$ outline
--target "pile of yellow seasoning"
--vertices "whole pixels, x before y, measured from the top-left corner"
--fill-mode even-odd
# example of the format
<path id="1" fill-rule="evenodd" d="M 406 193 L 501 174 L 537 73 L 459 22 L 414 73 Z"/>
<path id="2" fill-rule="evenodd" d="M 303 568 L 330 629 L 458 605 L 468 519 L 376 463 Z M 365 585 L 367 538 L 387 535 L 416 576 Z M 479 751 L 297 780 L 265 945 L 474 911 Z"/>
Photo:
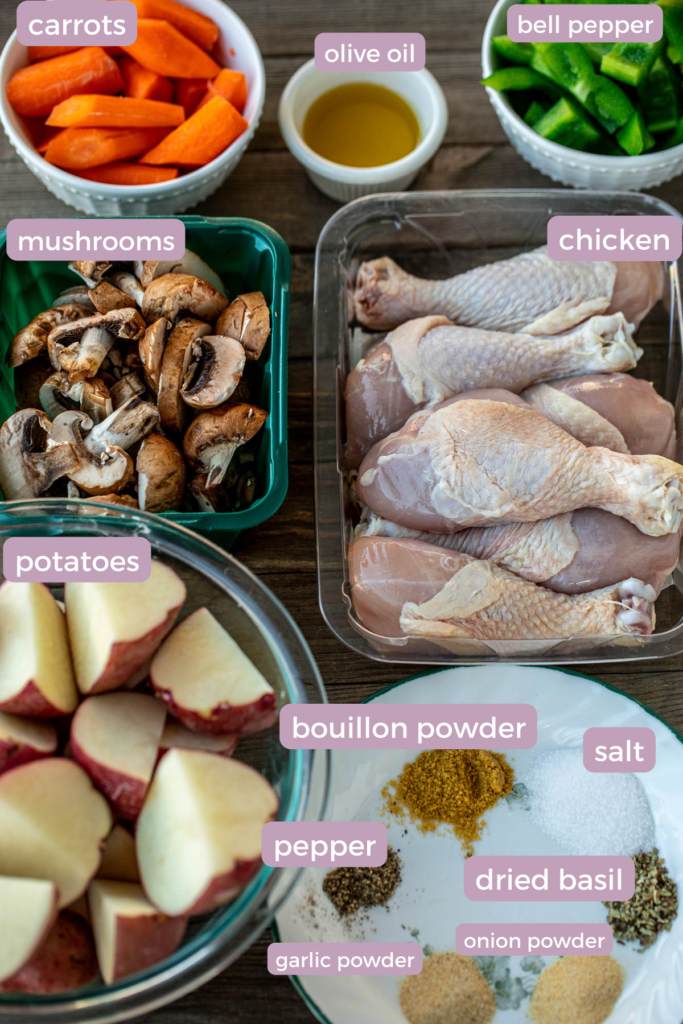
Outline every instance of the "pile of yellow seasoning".
<path id="1" fill-rule="evenodd" d="M 385 786 L 382 793 L 388 811 L 401 821 L 408 819 L 423 833 L 433 832 L 441 825 L 450 825 L 468 857 L 474 853 L 473 843 L 481 838 L 482 829 L 485 825 L 482 815 L 511 792 L 514 781 L 514 772 L 503 754 L 479 749 L 425 751 L 414 761 L 405 765 L 400 775 Z"/>

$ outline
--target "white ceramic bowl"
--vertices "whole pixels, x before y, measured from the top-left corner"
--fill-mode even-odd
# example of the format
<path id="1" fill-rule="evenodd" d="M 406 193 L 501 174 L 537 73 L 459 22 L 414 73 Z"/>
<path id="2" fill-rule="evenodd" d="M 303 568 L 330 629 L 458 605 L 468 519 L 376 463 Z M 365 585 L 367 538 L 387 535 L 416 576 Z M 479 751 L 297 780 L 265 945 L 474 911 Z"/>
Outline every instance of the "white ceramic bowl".
<path id="1" fill-rule="evenodd" d="M 29 169 L 57 198 L 83 212 L 97 216 L 161 215 L 182 212 L 209 197 L 235 169 L 258 127 L 265 99 L 265 73 L 260 52 L 251 32 L 233 10 L 220 0 L 182 0 L 183 4 L 212 18 L 220 28 L 218 62 L 245 73 L 248 96 L 244 116 L 249 123 L 249 128 L 219 156 L 208 165 L 172 181 L 146 186 L 123 186 L 103 184 L 80 178 L 46 162 L 33 146 L 17 114 L 13 111 L 6 98 L 7 82 L 16 71 L 27 64 L 27 48 L 19 43 L 14 32 L 0 55 L 0 118 L 10 143 Z"/>
<path id="2" fill-rule="evenodd" d="M 504 95 L 488 88 L 489 99 L 509 140 L 520 155 L 535 168 L 556 181 L 576 187 L 603 190 L 640 190 L 658 185 L 675 177 L 683 172 L 683 144 L 662 152 L 633 156 L 602 156 L 573 150 L 541 137 L 515 112 Z M 492 38 L 507 33 L 507 9 L 518 0 L 498 0 L 488 20 L 482 46 L 482 61 L 483 77 L 488 77 L 498 67 L 491 42 Z"/>
<path id="3" fill-rule="evenodd" d="M 448 109 L 443 91 L 433 75 L 425 69 L 418 72 L 336 72 L 318 71 L 313 59 L 302 66 L 290 79 L 281 97 L 279 108 L 279 127 L 288 149 L 304 167 L 314 184 L 325 194 L 343 203 L 373 193 L 404 190 L 411 184 L 421 169 L 434 155 L 442 143 L 448 123 Z M 391 89 L 405 100 L 413 110 L 420 126 L 421 138 L 416 148 L 404 158 L 386 165 L 363 168 L 344 166 L 319 156 L 303 141 L 302 132 L 305 116 L 313 102 L 324 93 L 340 85 L 355 82 L 369 82 Z"/>

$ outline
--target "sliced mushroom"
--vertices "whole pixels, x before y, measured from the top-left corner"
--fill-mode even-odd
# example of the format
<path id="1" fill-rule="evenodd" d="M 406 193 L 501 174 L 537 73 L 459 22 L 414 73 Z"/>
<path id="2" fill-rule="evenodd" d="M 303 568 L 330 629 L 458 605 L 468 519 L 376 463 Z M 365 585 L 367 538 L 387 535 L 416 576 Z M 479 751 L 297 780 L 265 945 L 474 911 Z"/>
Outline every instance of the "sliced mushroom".
<path id="1" fill-rule="evenodd" d="M 113 269 L 107 273 L 108 280 L 118 289 L 134 300 L 135 304 L 140 308 L 144 295 L 144 288 L 136 276 L 129 271 L 118 269 Z"/>
<path id="2" fill-rule="evenodd" d="M 210 489 L 206 486 L 208 478 L 206 474 L 200 474 L 191 481 L 188 488 L 188 495 L 195 506 L 202 512 L 215 512 L 220 511 L 223 506 L 227 506 L 227 498 L 221 486 Z"/>
<path id="3" fill-rule="evenodd" d="M 130 341 L 138 341 L 145 331 L 146 326 L 139 312 L 132 308 L 113 310 L 105 314 L 88 317 L 57 327 L 51 331 L 48 337 L 48 349 L 53 366 L 67 370 L 72 383 L 85 378 L 95 376 L 107 354 L 117 338 Z M 76 359 L 65 356 L 64 350 L 71 347 L 74 341 L 78 342 L 78 350 Z"/>
<path id="4" fill-rule="evenodd" d="M 267 412 L 247 403 L 230 403 L 213 410 L 201 413 L 191 424 L 185 435 L 183 448 L 186 457 L 195 470 L 206 473 L 208 478 L 206 484 L 208 489 L 215 487 L 223 481 L 233 456 L 237 449 L 256 435 L 267 419 Z"/>
<path id="5" fill-rule="evenodd" d="M 181 451 L 167 438 L 154 432 L 143 441 L 137 456 L 136 467 L 138 478 L 138 497 L 139 507 L 145 511 L 158 513 L 181 508 L 184 500 L 186 479 L 185 463 Z"/>
<path id="6" fill-rule="evenodd" d="M 95 310 L 90 297 L 90 291 L 85 283 L 64 290 L 59 295 L 52 303 L 53 308 L 69 304 L 74 303 L 84 306 L 88 311 L 87 315 L 91 315 Z"/>
<path id="7" fill-rule="evenodd" d="M 144 394 L 145 390 L 145 386 L 136 373 L 132 373 L 122 377 L 110 390 L 110 393 L 113 409 L 118 409 L 127 401 L 132 398 Z"/>
<path id="8" fill-rule="evenodd" d="M 95 501 L 102 503 L 118 505 L 128 508 L 138 509 L 139 507 L 137 500 L 133 496 L 125 494 L 113 494 L 100 495 L 96 497 L 91 497 L 84 500 Z"/>
<path id="9" fill-rule="evenodd" d="M 164 351 L 158 389 L 158 405 L 162 427 L 171 434 L 182 434 L 186 423 L 188 410 L 181 398 L 181 387 L 191 361 L 193 342 L 211 333 L 209 325 L 190 316 L 179 321 L 169 338 Z"/>
<path id="10" fill-rule="evenodd" d="M 80 276 L 85 281 L 89 288 L 91 288 L 98 284 L 101 279 L 113 266 L 112 262 L 100 261 L 73 261 L 68 264 L 69 269 Z"/>
<path id="11" fill-rule="evenodd" d="M 149 435 L 159 425 L 159 412 L 151 403 L 143 402 L 136 396 L 129 399 L 102 422 L 94 426 L 85 440 L 85 445 L 92 454 L 100 455 L 110 447 L 116 447 L 127 450 L 138 441 Z"/>
<path id="12" fill-rule="evenodd" d="M 96 310 L 101 313 L 107 313 L 113 310 L 127 308 L 136 308 L 137 305 L 134 299 L 106 279 L 102 279 L 90 292 L 91 300 Z"/>
<path id="13" fill-rule="evenodd" d="M 46 350 L 36 358 L 14 369 L 14 386 L 16 409 L 41 408 L 40 397 L 40 390 L 45 380 L 53 371 Z"/>
<path id="14" fill-rule="evenodd" d="M 194 315 L 213 324 L 228 304 L 227 298 L 211 285 L 196 276 L 170 273 L 157 278 L 147 287 L 142 304 L 142 313 L 149 324 L 163 317 L 174 323 L 178 315 Z"/>
<path id="15" fill-rule="evenodd" d="M 139 352 L 143 368 L 144 378 L 149 388 L 156 395 L 158 391 L 162 362 L 167 338 L 171 325 L 169 321 L 162 317 L 148 327 L 139 343 Z"/>
<path id="16" fill-rule="evenodd" d="M 39 355 L 47 347 L 49 335 L 54 329 L 89 316 L 90 311 L 86 306 L 72 302 L 56 307 L 39 314 L 27 325 L 19 331 L 13 339 L 10 346 L 8 361 L 11 367 L 16 367 Z"/>
<path id="17" fill-rule="evenodd" d="M 54 371 L 41 385 L 39 398 L 41 407 L 51 420 L 67 409 L 72 409 L 77 407 L 75 403 L 66 398 L 65 393 L 69 388 L 68 375 L 65 371 Z"/>
<path id="18" fill-rule="evenodd" d="M 70 410 L 61 413 L 52 424 L 52 437 L 56 442 L 70 442 L 77 451 L 80 459 L 80 465 L 68 473 L 69 479 L 88 494 L 93 495 L 116 493 L 122 490 L 130 480 L 134 471 L 133 461 L 123 449 L 112 446 L 96 456 L 86 447 L 81 430 L 88 431 L 93 427 L 92 421 L 83 412 Z"/>
<path id="19" fill-rule="evenodd" d="M 39 409 L 24 409 L 12 415 L 0 429 L 0 488 L 6 501 L 38 497 L 49 489 L 55 481 L 80 467 L 80 456 L 72 443 L 54 444 L 50 436 L 52 425 L 47 415 Z"/>
<path id="20" fill-rule="evenodd" d="M 77 499 L 81 498 L 81 492 L 77 485 L 73 481 L 69 479 L 67 482 L 66 492 L 67 490 L 67 497 L 71 499 Z M 65 610 L 64 608 L 61 610 Z"/>
<path id="21" fill-rule="evenodd" d="M 239 295 L 220 316 L 215 326 L 215 332 L 240 341 L 245 350 L 247 359 L 251 361 L 258 360 L 267 342 L 271 332 L 270 313 L 264 296 L 260 291 Z"/>
<path id="22" fill-rule="evenodd" d="M 170 273 L 192 275 L 197 277 L 211 285 L 223 295 L 227 294 L 224 286 L 219 276 L 198 256 L 187 248 L 181 260 L 171 261 L 154 261 L 136 262 L 134 266 L 135 272 L 139 278 L 143 288 L 147 288 L 153 280 Z"/>
<path id="23" fill-rule="evenodd" d="M 228 337 L 214 336 L 205 336 L 192 342 L 191 362 L 184 376 L 180 394 L 186 403 L 194 408 L 204 409 L 213 408 L 227 401 L 236 389 L 243 374 L 245 363 L 245 352 L 240 342 Z"/>
<path id="24" fill-rule="evenodd" d="M 65 393 L 65 397 L 76 401 L 80 410 L 91 419 L 94 424 L 98 424 L 104 421 L 113 411 L 113 404 L 109 390 L 100 377 L 91 377 L 71 385 Z"/>

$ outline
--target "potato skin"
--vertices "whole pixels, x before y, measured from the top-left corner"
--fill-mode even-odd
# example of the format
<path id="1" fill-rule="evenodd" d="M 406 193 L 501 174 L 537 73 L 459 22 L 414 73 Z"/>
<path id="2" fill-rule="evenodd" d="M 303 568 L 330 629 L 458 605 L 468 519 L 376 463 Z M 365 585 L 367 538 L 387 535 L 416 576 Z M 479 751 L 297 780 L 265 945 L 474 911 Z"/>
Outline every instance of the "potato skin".
<path id="1" fill-rule="evenodd" d="M 40 995 L 54 995 L 79 988 L 93 981 L 98 976 L 98 967 L 91 929 L 85 920 L 78 914 L 69 910 L 62 910 L 42 947 L 14 976 L 0 985 L 0 992 L 16 992 Z"/>

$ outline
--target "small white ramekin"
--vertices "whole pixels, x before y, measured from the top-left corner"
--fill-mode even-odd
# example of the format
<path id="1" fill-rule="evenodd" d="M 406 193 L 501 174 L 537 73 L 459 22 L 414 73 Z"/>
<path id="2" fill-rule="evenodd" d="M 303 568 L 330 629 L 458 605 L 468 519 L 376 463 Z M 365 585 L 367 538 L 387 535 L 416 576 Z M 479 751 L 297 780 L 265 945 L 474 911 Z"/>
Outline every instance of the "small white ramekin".
<path id="1" fill-rule="evenodd" d="M 443 141 L 448 122 L 448 109 L 443 91 L 433 75 L 425 69 L 418 72 L 336 72 L 318 71 L 312 58 L 291 77 L 281 97 L 279 108 L 279 127 L 288 149 L 304 167 L 313 183 L 326 195 L 341 202 L 347 202 L 365 195 L 388 191 L 402 191 L 412 183 L 421 169 L 435 154 Z M 420 127 L 421 138 L 416 148 L 405 157 L 392 163 L 375 167 L 359 168 L 337 164 L 318 155 L 303 141 L 302 132 L 305 117 L 312 103 L 322 94 L 340 85 L 354 82 L 368 82 L 389 88 L 402 97 L 414 111 Z"/>
<path id="2" fill-rule="evenodd" d="M 487 87 L 490 101 L 508 138 L 518 153 L 532 166 L 554 180 L 570 186 L 600 190 L 640 190 L 658 185 L 675 177 L 683 172 L 683 144 L 665 151 L 637 156 L 605 156 L 576 151 L 541 137 L 515 112 L 504 95 Z M 497 66 L 491 41 L 493 37 L 507 33 L 507 9 L 519 0 L 498 0 L 488 20 L 482 46 L 482 61 L 483 77 L 489 77 Z"/>
<path id="3" fill-rule="evenodd" d="M 234 11 L 220 0 L 182 0 L 183 4 L 212 18 L 220 29 L 218 62 L 245 73 L 248 99 L 243 115 L 249 123 L 248 129 L 211 163 L 175 180 L 146 186 L 129 186 L 109 185 L 86 180 L 50 164 L 35 150 L 18 116 L 8 103 L 6 93 L 7 83 L 14 72 L 27 64 L 27 48 L 18 42 L 15 30 L 0 55 L 0 119 L 10 143 L 29 169 L 57 198 L 83 212 L 97 216 L 161 215 L 182 212 L 209 197 L 235 169 L 258 127 L 265 99 L 265 72 L 260 51 L 250 31 Z"/>

